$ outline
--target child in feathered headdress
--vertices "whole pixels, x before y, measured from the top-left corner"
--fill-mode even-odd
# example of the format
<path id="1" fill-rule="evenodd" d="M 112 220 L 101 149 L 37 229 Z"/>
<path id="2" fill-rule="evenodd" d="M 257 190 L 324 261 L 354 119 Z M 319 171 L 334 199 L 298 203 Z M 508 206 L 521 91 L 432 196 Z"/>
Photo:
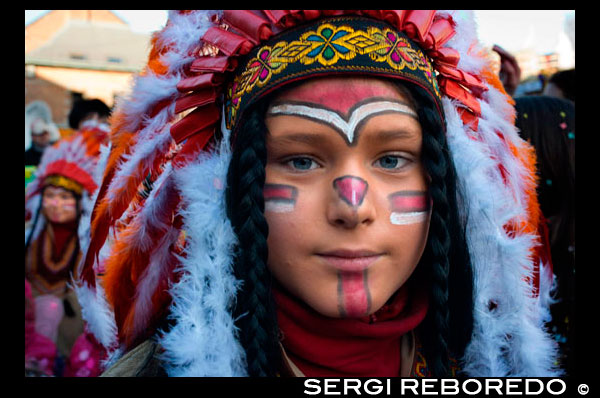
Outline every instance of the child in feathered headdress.
<path id="1" fill-rule="evenodd" d="M 105 375 L 152 376 L 302 375 L 311 376 L 447 376 L 459 373 L 474 376 L 555 375 L 555 343 L 544 331 L 551 267 L 542 261 L 538 232 L 540 216 L 535 191 L 534 152 L 514 131 L 514 109 L 476 38 L 472 15 L 466 12 L 393 10 L 335 11 L 228 10 L 222 11 L 172 11 L 164 29 L 156 34 L 147 66 L 137 79 L 131 97 L 120 106 L 112 122 L 112 147 L 95 207 L 90 244 L 78 288 L 88 307 L 103 313 L 92 326 L 110 353 Z M 104 263 L 104 275 L 94 272 Z M 102 251 L 110 238 L 111 251 Z"/>

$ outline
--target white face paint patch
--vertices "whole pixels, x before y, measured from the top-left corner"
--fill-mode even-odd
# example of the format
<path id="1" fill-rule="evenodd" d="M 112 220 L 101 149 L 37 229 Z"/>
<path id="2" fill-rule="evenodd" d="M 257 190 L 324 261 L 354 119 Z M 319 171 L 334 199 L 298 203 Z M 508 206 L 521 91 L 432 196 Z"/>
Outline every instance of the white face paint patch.
<path id="1" fill-rule="evenodd" d="M 426 221 L 428 216 L 429 212 L 418 212 L 402 213 L 392 212 L 390 215 L 390 222 L 395 225 L 406 225 L 410 224 L 419 223 Z"/>
<path id="2" fill-rule="evenodd" d="M 347 118 L 343 117 L 340 113 L 321 107 L 317 105 L 301 103 L 281 103 L 273 106 L 268 110 L 268 115 L 290 115 L 303 117 L 330 125 L 341 134 L 349 145 L 354 145 L 356 141 L 358 128 L 371 117 L 381 114 L 394 112 L 408 115 L 415 118 L 418 117 L 416 113 L 409 105 L 397 101 L 376 99 L 372 101 L 361 104 L 351 109 Z"/>
<path id="3" fill-rule="evenodd" d="M 293 211 L 295 206 L 293 203 L 287 203 L 272 201 L 265 201 L 265 211 L 267 211 L 277 213 L 285 213 Z"/>
<path id="4" fill-rule="evenodd" d="M 265 211 L 280 213 L 286 213 L 294 210 L 298 194 L 297 188 L 288 185 L 278 184 L 265 184 L 263 191 L 263 194 L 265 206 Z"/>
<path id="5" fill-rule="evenodd" d="M 395 225 L 405 225 L 424 222 L 426 221 L 429 215 L 431 205 L 431 201 L 428 194 L 426 192 L 418 191 L 400 191 L 389 195 L 390 207 L 391 207 L 390 222 Z"/>

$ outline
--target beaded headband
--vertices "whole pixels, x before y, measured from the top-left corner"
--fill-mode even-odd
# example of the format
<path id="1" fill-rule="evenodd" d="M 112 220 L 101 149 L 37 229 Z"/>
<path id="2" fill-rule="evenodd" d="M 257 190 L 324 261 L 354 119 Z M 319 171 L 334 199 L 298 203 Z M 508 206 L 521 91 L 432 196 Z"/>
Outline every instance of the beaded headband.
<path id="1" fill-rule="evenodd" d="M 73 192 L 78 195 L 81 195 L 83 191 L 83 187 L 72 179 L 65 177 L 61 175 L 51 175 L 44 179 L 44 186 L 50 185 L 60 187 L 68 190 Z"/>
<path id="2" fill-rule="evenodd" d="M 225 107 L 226 127 L 232 130 L 248 106 L 269 93 L 289 83 L 318 76 L 348 74 L 360 74 L 393 78 L 409 81 L 425 89 L 435 101 L 438 111 L 443 119 L 440 91 L 435 72 L 429 59 L 416 44 L 403 33 L 394 29 L 387 23 L 364 17 L 335 17 L 300 26 L 273 37 L 262 46 L 258 46 L 246 56 L 247 62 L 242 62 L 226 90 Z"/>

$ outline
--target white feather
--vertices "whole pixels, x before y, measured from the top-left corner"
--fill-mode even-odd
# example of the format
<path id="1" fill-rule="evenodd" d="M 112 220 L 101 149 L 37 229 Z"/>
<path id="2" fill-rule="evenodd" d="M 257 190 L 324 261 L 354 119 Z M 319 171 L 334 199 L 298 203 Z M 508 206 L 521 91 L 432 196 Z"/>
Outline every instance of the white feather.
<path id="1" fill-rule="evenodd" d="M 114 201 L 120 191 L 126 188 L 132 175 L 137 175 L 137 170 L 142 163 L 145 169 L 149 169 L 156 157 L 158 153 L 164 153 L 168 148 L 172 140 L 169 131 L 170 126 L 167 124 L 171 116 L 174 109 L 174 103 L 159 112 L 153 120 L 138 133 L 137 142 L 132 146 L 131 154 L 123 156 L 123 159 L 118 166 L 112 181 L 108 188 L 105 200 L 110 202 Z"/>
<path id="2" fill-rule="evenodd" d="M 476 133 L 465 127 L 456 110 L 460 105 L 444 97 L 443 102 L 447 121 L 448 141 L 457 172 L 461 194 L 460 201 L 463 205 L 463 216 L 466 221 L 467 241 L 471 256 L 475 282 L 475 322 L 473 334 L 462 362 L 465 373 L 471 377 L 486 376 L 551 376 L 557 374 L 553 364 L 555 351 L 551 340 L 541 326 L 537 299 L 532 297 L 531 287 L 527 281 L 532 275 L 533 268 L 531 251 L 536 244 L 536 236 L 519 233 L 514 237 L 509 236 L 503 228 L 510 220 L 524 220 L 527 216 L 525 188 L 532 177 L 522 163 L 514 157 L 505 142 L 496 133 L 501 132 L 504 138 L 519 148 L 523 145 L 514 127 L 502 117 L 512 111 L 503 94 L 488 85 L 488 90 L 479 101 L 482 115 Z M 482 64 L 473 61 L 466 51 L 474 41 L 475 28 L 471 16 L 464 18 L 462 12 L 451 13 L 456 23 L 456 36 L 448 43 L 462 53 L 460 67 L 468 71 L 479 71 Z M 502 163 L 507 172 L 508 185 L 498 170 L 498 162 Z M 493 303 L 497 306 L 492 311 L 489 304 Z"/>
<path id="3" fill-rule="evenodd" d="M 109 304 L 106 300 L 104 289 L 100 283 L 96 283 L 96 288 L 94 289 L 84 284 L 73 283 L 78 299 L 82 309 L 82 317 L 86 322 L 89 330 L 99 342 L 106 348 L 110 350 L 115 348 L 117 344 L 117 329 L 113 312 Z"/>
<path id="4" fill-rule="evenodd" d="M 236 332 L 231 312 L 238 284 L 232 273 L 232 253 L 236 239 L 225 211 L 224 188 L 230 157 L 227 134 L 219 151 L 212 155 L 202 156 L 195 162 L 177 171 L 176 176 L 185 208 L 182 212 L 186 234 L 186 257 L 181 259 L 182 279 L 170 289 L 173 299 L 171 315 L 175 320 L 175 326 L 161 337 L 160 344 L 165 350 L 163 357 L 167 364 L 166 369 L 170 376 L 236 376 L 245 375 L 245 354 L 236 338 Z"/>

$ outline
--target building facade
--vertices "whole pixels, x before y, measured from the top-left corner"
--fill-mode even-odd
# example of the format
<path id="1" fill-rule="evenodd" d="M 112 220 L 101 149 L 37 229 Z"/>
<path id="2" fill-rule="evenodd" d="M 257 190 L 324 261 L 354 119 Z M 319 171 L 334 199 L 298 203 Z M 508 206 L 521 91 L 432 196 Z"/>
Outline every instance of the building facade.
<path id="1" fill-rule="evenodd" d="M 74 102 L 82 98 L 98 98 L 105 102 L 109 107 L 113 107 L 117 98 L 127 94 L 132 83 L 132 76 L 142 68 L 147 58 L 150 47 L 150 35 L 132 32 L 127 23 L 109 10 L 52 10 L 25 27 L 25 105 L 37 100 L 42 100 L 48 104 L 52 112 L 53 120 L 63 132 L 68 131 L 68 115 Z"/>

